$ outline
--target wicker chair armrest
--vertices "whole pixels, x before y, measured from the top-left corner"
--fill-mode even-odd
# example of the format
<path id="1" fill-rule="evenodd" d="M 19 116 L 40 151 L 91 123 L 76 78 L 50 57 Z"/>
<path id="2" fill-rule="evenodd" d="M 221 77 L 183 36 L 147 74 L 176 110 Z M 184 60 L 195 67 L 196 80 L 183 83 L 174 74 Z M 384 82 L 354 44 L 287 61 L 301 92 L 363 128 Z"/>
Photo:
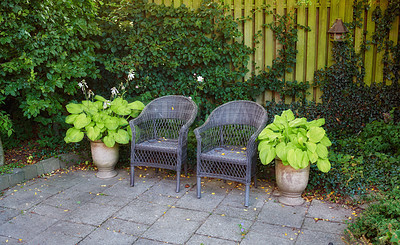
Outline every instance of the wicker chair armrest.
<path id="1" fill-rule="evenodd" d="M 137 134 L 136 127 L 140 128 L 141 129 L 146 130 L 146 126 L 147 127 L 151 124 L 144 123 L 146 122 L 143 117 L 140 117 L 140 116 L 136 118 L 129 121 L 129 124 L 131 128 L 132 134 L 132 143 L 135 143 L 136 141 Z M 151 138 L 147 137 L 147 138 L 143 135 L 141 135 L 140 139 L 143 140 L 148 140 Z M 146 138 L 143 138 L 144 137 Z"/>

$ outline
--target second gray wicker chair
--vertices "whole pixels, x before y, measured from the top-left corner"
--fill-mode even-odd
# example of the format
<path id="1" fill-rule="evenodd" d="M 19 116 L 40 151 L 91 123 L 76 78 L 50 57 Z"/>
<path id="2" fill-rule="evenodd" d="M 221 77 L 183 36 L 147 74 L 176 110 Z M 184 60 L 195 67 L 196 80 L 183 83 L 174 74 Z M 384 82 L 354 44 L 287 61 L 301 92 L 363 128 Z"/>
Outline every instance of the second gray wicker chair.
<path id="1" fill-rule="evenodd" d="M 259 134 L 265 127 L 267 120 L 267 113 L 263 107 L 255 102 L 247 101 L 233 101 L 222 105 L 215 109 L 209 116 L 204 124 L 194 130 L 197 141 L 197 197 L 201 199 L 201 177 L 209 177 L 240 182 L 246 185 L 244 206 L 249 206 L 249 193 L 251 178 L 255 176 L 255 186 L 256 184 L 256 162 L 257 144 L 256 140 Z"/>
<path id="2" fill-rule="evenodd" d="M 195 119 L 197 114 L 197 106 L 190 98 L 176 95 L 171 95 L 158 98 L 152 101 L 146 106 L 138 117 L 130 121 L 130 126 L 132 131 L 131 154 L 131 169 L 130 184 L 134 187 L 134 170 L 135 166 L 144 166 L 175 170 L 177 173 L 176 193 L 180 191 L 180 176 L 182 163 L 187 173 L 187 164 L 186 160 L 187 154 L 187 138 L 189 127 Z"/>

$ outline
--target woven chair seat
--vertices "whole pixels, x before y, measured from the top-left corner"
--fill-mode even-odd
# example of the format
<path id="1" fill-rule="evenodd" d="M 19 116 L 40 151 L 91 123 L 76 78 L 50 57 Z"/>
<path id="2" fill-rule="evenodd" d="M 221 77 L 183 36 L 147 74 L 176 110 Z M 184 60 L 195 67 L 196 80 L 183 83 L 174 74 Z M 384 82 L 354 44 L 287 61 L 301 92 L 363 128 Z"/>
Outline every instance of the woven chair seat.
<path id="1" fill-rule="evenodd" d="M 178 149 L 178 140 L 174 139 L 160 138 L 156 138 L 158 139 L 152 139 L 139 143 L 136 144 L 136 149 L 139 150 L 155 151 L 166 152 L 176 153 Z"/>
<path id="2" fill-rule="evenodd" d="M 134 187 L 134 170 L 135 166 L 145 166 L 167 169 L 175 170 L 177 173 L 176 193 L 180 191 L 180 176 L 182 164 L 187 174 L 187 137 L 190 125 L 193 123 L 197 115 L 197 106 L 190 98 L 177 95 L 171 95 L 158 98 L 147 104 L 139 116 L 129 122 L 132 131 L 131 152 L 131 167 L 130 184 Z"/>
<path id="3" fill-rule="evenodd" d="M 201 154 L 201 159 L 212 161 L 227 161 L 232 162 L 238 164 L 246 164 L 247 158 L 247 152 L 243 150 L 247 149 L 243 147 L 233 146 L 225 146 L 223 147 L 218 147 L 206 152 Z"/>

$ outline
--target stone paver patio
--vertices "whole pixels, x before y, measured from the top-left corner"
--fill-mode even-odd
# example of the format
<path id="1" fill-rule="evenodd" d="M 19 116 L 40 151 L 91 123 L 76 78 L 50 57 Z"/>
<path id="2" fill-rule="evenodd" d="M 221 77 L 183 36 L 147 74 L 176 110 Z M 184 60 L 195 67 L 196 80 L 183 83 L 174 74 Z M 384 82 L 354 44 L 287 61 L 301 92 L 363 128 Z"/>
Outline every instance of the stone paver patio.
<path id="1" fill-rule="evenodd" d="M 350 208 L 315 200 L 296 207 L 281 205 L 271 194 L 272 190 L 271 183 L 259 181 L 259 188 L 252 187 L 250 193 L 250 207 L 244 208 L 244 187 L 234 182 L 225 182 L 214 179 L 203 179 L 202 198 L 196 199 L 196 177 L 181 178 L 181 193 L 175 193 L 175 179 L 166 170 L 155 174 L 154 169 L 137 169 L 135 187 L 130 187 L 128 171 L 119 170 L 119 174 L 111 179 L 97 179 L 94 171 L 69 171 L 28 181 L 6 190 L 0 200 L 0 244 L 166 244 L 280 244 L 344 244 L 341 239 L 345 226 L 345 221 L 355 215 Z M 240 223 L 245 230 L 242 235 Z"/>

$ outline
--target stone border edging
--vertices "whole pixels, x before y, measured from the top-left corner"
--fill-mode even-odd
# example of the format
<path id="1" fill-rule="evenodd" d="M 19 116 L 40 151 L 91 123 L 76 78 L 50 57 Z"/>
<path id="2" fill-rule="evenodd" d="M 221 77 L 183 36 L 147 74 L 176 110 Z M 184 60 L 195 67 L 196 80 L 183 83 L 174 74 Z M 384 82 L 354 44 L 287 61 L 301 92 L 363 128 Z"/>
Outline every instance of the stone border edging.
<path id="1" fill-rule="evenodd" d="M 77 163 L 86 160 L 81 155 L 68 153 L 70 154 L 61 154 L 56 157 L 53 157 L 43 160 L 31 165 L 28 165 L 22 168 L 17 168 L 13 170 L 13 173 L 9 174 L 0 175 L 0 191 L 16 185 L 19 183 L 35 178 L 44 174 L 50 173 L 58 169 L 63 168 L 69 167 Z"/>

